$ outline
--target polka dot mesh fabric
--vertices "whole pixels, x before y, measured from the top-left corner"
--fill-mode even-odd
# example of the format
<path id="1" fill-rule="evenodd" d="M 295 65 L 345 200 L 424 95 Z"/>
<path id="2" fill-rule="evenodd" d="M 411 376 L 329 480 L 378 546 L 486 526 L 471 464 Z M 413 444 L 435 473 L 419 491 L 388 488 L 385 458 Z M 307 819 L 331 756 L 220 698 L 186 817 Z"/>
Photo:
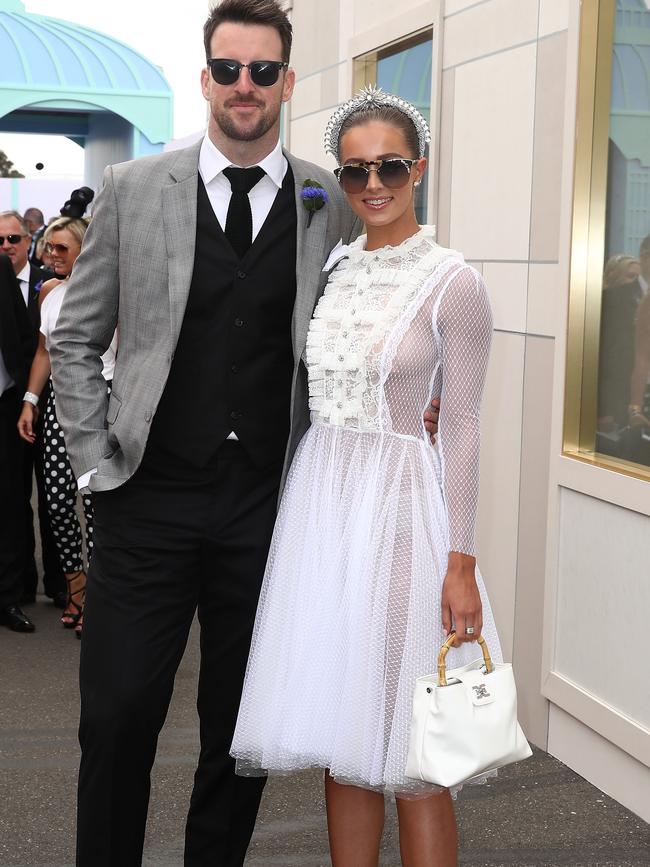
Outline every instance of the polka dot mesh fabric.
<path id="1" fill-rule="evenodd" d="M 56 416 L 56 398 L 52 387 L 46 404 L 43 428 L 44 448 L 44 483 L 49 521 L 56 545 L 60 563 L 64 572 L 71 573 L 84 569 L 81 526 L 76 512 L 77 492 L 77 484 L 67 454 L 63 433 Z M 92 497 L 86 493 L 82 498 L 85 521 L 87 555 L 90 560 L 93 544 L 93 516 Z"/>
<path id="2" fill-rule="evenodd" d="M 269 555 L 232 751 L 240 773 L 281 772 L 310 767 L 327 767 L 335 780 L 415 798 L 437 789 L 404 777 L 415 678 L 434 671 L 443 635 L 440 602 L 449 550 L 474 554 L 474 529 L 478 490 L 479 412 L 492 332 L 490 307 L 482 277 L 455 253 L 435 245 L 433 228 L 425 227 L 398 247 L 366 252 L 363 236 L 351 245 L 331 276 L 310 325 L 306 355 L 313 422 L 298 448 L 288 477 Z M 477 580 L 483 603 L 484 634 L 496 661 L 502 656 L 483 580 L 477 569 Z M 431 445 L 422 416 L 433 395 L 442 397 L 437 444 Z M 477 645 L 465 644 L 448 655 L 450 669 L 478 658 Z"/>

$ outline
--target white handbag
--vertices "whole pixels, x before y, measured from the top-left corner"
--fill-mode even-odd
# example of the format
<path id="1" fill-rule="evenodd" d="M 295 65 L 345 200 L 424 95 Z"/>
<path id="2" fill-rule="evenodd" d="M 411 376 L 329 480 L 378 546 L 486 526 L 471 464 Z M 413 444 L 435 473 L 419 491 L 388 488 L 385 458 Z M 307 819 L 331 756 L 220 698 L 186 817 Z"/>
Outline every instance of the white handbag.
<path id="1" fill-rule="evenodd" d="M 454 786 L 513 762 L 530 757 L 532 751 L 517 721 L 517 705 L 515 681 L 511 664 L 493 664 L 485 640 L 481 635 L 478 639 L 484 657 L 463 667 L 446 671 L 445 658 L 455 639 L 455 633 L 451 633 L 440 652 L 438 660 L 438 673 L 418 678 L 415 687 L 406 772 L 406 776 L 446 787 Z"/>

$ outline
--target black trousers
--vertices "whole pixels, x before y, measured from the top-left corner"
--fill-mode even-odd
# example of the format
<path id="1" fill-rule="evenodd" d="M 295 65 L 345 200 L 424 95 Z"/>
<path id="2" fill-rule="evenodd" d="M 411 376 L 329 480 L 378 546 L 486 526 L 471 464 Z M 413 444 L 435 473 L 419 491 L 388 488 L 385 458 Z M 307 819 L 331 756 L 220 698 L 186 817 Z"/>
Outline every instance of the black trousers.
<path id="1" fill-rule="evenodd" d="M 17 424 L 21 403 L 16 387 L 12 387 L 0 395 L 0 607 L 18 603 L 22 592 L 22 583 L 25 555 L 24 485 L 23 470 L 23 442 L 18 433 Z"/>
<path id="2" fill-rule="evenodd" d="M 44 460 L 43 421 L 44 411 L 51 386 L 48 381 L 41 395 L 40 405 L 41 411 L 36 428 L 37 439 L 33 445 L 25 444 L 24 451 L 25 538 L 25 556 L 22 595 L 30 597 L 36 594 L 38 585 L 38 575 L 35 560 L 35 546 L 34 517 L 31 505 L 32 487 L 32 477 L 36 478 L 38 502 L 38 516 L 41 544 L 43 568 L 43 587 L 45 595 L 52 598 L 59 592 L 66 592 L 66 581 L 60 562 L 56 544 L 51 529 L 44 484 Z"/>
<path id="3" fill-rule="evenodd" d="M 280 464 L 264 472 L 253 466 L 239 443 L 225 442 L 209 470 L 185 480 L 143 467 L 119 490 L 95 494 L 95 546 L 88 582 L 80 672 L 82 705 L 80 731 L 82 752 L 78 796 L 78 867 L 134 867 L 141 864 L 152 768 L 158 736 L 171 698 L 174 679 L 197 607 L 201 630 L 201 657 L 198 696 L 201 748 L 186 828 L 185 867 L 241 867 L 252 832 L 265 779 L 237 777 L 229 752 L 236 719 L 260 587 L 273 528 L 281 469 Z"/>

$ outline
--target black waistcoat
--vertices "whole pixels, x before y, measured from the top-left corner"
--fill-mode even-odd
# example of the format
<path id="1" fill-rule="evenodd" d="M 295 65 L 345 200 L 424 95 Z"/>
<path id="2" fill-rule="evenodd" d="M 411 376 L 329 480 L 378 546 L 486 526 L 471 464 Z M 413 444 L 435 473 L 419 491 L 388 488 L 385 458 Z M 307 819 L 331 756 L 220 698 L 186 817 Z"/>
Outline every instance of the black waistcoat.
<path id="1" fill-rule="evenodd" d="M 185 313 L 168 379 L 152 423 L 143 463 L 203 467 L 209 465 L 221 444 L 233 430 L 253 461 L 260 467 L 283 460 L 289 432 L 291 383 L 293 370 L 291 323 L 296 290 L 296 214 L 293 173 L 289 167 L 268 217 L 241 262 L 231 247 L 214 214 L 200 176 L 198 184 L 196 245 L 193 274 Z"/>

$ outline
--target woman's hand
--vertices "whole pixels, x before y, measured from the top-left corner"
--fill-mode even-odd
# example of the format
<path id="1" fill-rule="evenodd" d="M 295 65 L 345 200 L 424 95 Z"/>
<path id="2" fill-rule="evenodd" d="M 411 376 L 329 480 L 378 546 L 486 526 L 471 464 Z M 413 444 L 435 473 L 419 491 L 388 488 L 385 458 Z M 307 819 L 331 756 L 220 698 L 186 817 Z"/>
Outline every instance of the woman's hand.
<path id="1" fill-rule="evenodd" d="M 457 635 L 456 646 L 461 643 L 475 641 L 481 634 L 483 624 L 481 599 L 475 577 L 476 561 L 474 557 L 456 552 L 450 552 L 447 573 L 444 581 L 442 595 L 442 623 L 447 635 L 454 629 Z M 468 635 L 465 630 L 470 626 L 475 631 Z"/>
<path id="2" fill-rule="evenodd" d="M 34 429 L 39 413 L 38 408 L 25 400 L 17 425 L 19 434 L 27 443 L 34 443 L 36 436 Z"/>

